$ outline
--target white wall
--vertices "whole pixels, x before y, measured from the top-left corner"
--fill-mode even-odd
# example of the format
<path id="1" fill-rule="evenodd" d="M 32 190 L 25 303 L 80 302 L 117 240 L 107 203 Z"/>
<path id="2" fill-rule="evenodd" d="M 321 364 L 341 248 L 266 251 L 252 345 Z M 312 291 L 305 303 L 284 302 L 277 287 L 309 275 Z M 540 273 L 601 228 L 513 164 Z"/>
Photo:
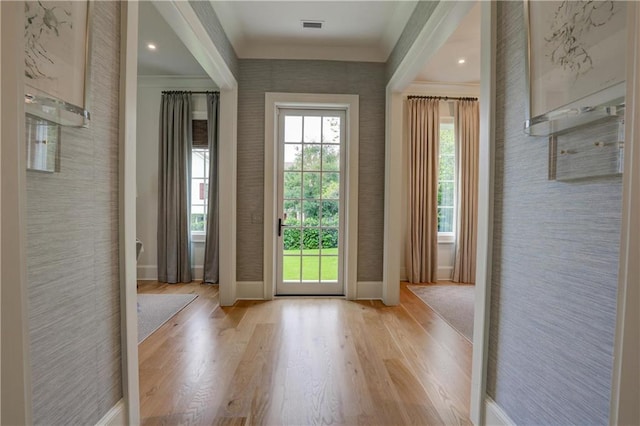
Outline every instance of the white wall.
<path id="1" fill-rule="evenodd" d="M 139 76 L 138 83 L 137 128 L 137 226 L 138 238 L 142 241 L 144 248 L 138 261 L 138 279 L 145 280 L 157 280 L 157 221 L 158 149 L 159 115 L 161 92 L 167 90 L 190 90 L 194 91 L 217 90 L 214 84 L 208 77 L 173 77 Z M 201 279 L 204 254 L 204 242 L 192 242 L 192 263 L 194 275 L 194 279 Z M 206 119 L 206 104 L 204 95 L 193 95 L 193 108 L 194 114 Z"/>
<path id="2" fill-rule="evenodd" d="M 480 85 L 459 85 L 417 82 L 408 87 L 403 94 L 403 129 L 406 129 L 408 123 L 405 109 L 404 108 L 404 99 L 410 95 L 435 96 L 466 97 L 477 97 L 479 94 Z M 405 241 L 407 233 L 408 205 L 408 141 L 407 132 L 403 131 L 403 138 L 404 147 L 403 152 L 403 168 L 402 183 L 404 190 L 402 194 L 402 201 L 403 211 L 407 213 L 402 216 L 402 231 L 403 239 L 400 274 L 400 280 L 407 280 L 405 256 Z M 455 245 L 453 240 L 440 239 L 438 246 L 438 280 L 451 280 L 455 258 Z M 448 110 L 443 102 L 441 109 L 441 116 L 450 115 L 445 111 Z"/>

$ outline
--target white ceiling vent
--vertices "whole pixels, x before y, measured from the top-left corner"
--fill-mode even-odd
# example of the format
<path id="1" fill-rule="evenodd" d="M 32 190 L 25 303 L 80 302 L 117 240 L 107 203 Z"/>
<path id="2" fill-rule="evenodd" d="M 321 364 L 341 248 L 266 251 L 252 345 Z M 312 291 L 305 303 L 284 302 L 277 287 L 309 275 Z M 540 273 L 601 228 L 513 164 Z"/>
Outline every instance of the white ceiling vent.
<path id="1" fill-rule="evenodd" d="M 305 29 L 322 29 L 323 23 L 323 21 L 313 21 L 303 20 L 302 23 L 302 27 Z"/>

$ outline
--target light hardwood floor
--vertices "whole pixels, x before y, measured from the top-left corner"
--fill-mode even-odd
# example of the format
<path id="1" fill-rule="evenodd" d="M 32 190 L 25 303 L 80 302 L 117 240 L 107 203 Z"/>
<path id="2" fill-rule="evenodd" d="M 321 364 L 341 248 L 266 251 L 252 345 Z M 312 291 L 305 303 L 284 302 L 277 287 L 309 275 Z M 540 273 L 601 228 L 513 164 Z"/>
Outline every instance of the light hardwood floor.
<path id="1" fill-rule="evenodd" d="M 350 302 L 338 299 L 279 299 L 267 302 L 242 301 L 229 308 L 218 308 L 218 287 L 198 284 L 168 285 L 155 282 L 140 282 L 139 293 L 198 293 L 198 298 L 139 345 L 141 408 L 142 423 L 146 425 L 242 425 L 246 424 L 291 425 L 342 424 L 385 425 L 407 424 L 418 425 L 447 425 L 470 424 L 468 416 L 471 363 L 471 344 L 445 322 L 402 284 L 400 306 L 388 307 L 377 301 Z"/>

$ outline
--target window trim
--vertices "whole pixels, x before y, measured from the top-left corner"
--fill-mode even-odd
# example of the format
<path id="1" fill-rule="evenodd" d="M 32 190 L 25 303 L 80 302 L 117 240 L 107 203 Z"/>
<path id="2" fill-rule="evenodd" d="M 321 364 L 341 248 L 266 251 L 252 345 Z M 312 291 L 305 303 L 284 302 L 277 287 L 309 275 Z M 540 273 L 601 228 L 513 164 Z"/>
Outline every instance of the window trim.
<path id="1" fill-rule="evenodd" d="M 206 235 L 205 231 L 191 231 L 191 242 L 194 243 L 204 243 L 206 240 Z"/>

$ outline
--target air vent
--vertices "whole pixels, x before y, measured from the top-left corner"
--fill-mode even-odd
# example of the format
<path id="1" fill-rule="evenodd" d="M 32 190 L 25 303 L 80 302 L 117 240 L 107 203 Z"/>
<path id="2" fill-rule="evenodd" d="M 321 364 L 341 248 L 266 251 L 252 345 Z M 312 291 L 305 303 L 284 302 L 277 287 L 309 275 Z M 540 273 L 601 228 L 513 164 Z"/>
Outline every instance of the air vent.
<path id="1" fill-rule="evenodd" d="M 323 25 L 323 21 L 302 21 L 302 27 L 306 29 L 321 29 Z"/>

